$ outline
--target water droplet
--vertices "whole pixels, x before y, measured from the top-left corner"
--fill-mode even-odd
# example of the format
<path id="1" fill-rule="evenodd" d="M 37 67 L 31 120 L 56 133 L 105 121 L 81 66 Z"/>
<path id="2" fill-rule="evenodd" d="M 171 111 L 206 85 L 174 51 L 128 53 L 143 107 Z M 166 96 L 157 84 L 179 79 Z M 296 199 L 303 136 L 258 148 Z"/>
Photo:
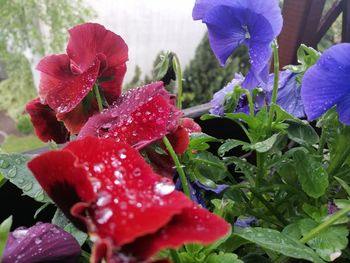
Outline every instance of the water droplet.
<path id="1" fill-rule="evenodd" d="M 33 184 L 34 183 L 30 182 L 28 183 L 23 187 L 23 191 L 28 191 L 32 189 L 33 185 Z"/>
<path id="2" fill-rule="evenodd" d="M 119 203 L 119 200 L 116 198 L 114 198 L 113 201 L 116 205 L 117 204 Z"/>
<path id="3" fill-rule="evenodd" d="M 55 227 L 54 227 L 50 229 L 51 232 L 55 234 L 56 234 L 60 233 L 59 229 Z"/>
<path id="4" fill-rule="evenodd" d="M 141 174 L 141 169 L 139 168 L 135 168 L 133 172 L 133 174 L 135 177 L 139 177 Z"/>
<path id="5" fill-rule="evenodd" d="M 15 158 L 15 163 L 19 165 L 22 164 L 22 160 L 18 158 L 16 160 Z"/>
<path id="6" fill-rule="evenodd" d="M 23 238 L 28 232 L 28 230 L 26 229 L 19 229 L 17 230 L 16 230 L 12 233 L 13 237 L 18 238 Z"/>
<path id="7" fill-rule="evenodd" d="M 96 220 L 99 224 L 103 224 L 107 222 L 108 222 L 108 220 L 112 217 L 113 213 L 111 209 L 107 208 L 104 209 L 100 210 L 99 209 L 96 213 Z"/>
<path id="8" fill-rule="evenodd" d="M 8 171 L 7 176 L 10 178 L 12 178 L 16 176 L 17 172 L 17 168 L 15 167 L 13 167 Z"/>
<path id="9" fill-rule="evenodd" d="M 91 183 L 93 188 L 93 191 L 96 192 L 101 188 L 101 183 L 97 178 L 91 177 L 90 180 Z"/>
<path id="10" fill-rule="evenodd" d="M 105 167 L 104 164 L 100 163 L 95 165 L 94 164 L 93 170 L 97 173 L 101 173 L 105 171 Z"/>
<path id="11" fill-rule="evenodd" d="M 36 245 L 40 245 L 38 244 L 42 243 L 42 241 L 40 237 L 36 237 L 38 238 L 35 238 L 34 242 Z"/>
<path id="12" fill-rule="evenodd" d="M 0 168 L 1 168 L 5 169 L 9 167 L 10 164 L 6 161 L 4 160 L 0 160 Z"/>
<path id="13" fill-rule="evenodd" d="M 104 192 L 103 192 L 101 193 L 100 193 L 98 198 L 96 202 L 97 206 L 104 206 L 110 203 L 111 199 L 111 197 L 108 193 Z"/>
<path id="14" fill-rule="evenodd" d="M 121 160 L 122 158 L 122 160 L 126 158 L 126 151 L 127 150 L 123 149 L 119 151 L 119 156 Z"/>
<path id="15" fill-rule="evenodd" d="M 175 186 L 170 179 L 166 178 L 162 178 L 160 181 L 155 184 L 155 189 L 154 189 L 157 194 L 162 195 L 167 195 L 171 193 L 175 190 Z"/>

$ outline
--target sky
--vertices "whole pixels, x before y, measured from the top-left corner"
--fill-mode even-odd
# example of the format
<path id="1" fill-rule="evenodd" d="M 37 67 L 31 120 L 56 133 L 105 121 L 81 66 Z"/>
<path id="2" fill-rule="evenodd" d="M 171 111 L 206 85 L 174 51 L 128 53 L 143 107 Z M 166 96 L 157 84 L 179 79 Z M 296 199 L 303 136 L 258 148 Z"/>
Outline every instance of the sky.
<path id="1" fill-rule="evenodd" d="M 175 1 L 165 0 L 86 0 L 87 4 L 94 8 L 98 16 L 94 21 L 100 23 L 123 38 L 129 47 L 129 55 L 128 70 L 124 83 L 130 81 L 134 74 L 135 66 L 140 66 L 143 74 L 150 72 L 153 63 L 158 53 L 162 50 L 167 50 L 174 51 L 179 56 L 183 69 L 194 55 L 195 50 L 206 30 L 206 26 L 199 21 L 192 21 L 192 10 L 195 0 L 177 0 Z"/>

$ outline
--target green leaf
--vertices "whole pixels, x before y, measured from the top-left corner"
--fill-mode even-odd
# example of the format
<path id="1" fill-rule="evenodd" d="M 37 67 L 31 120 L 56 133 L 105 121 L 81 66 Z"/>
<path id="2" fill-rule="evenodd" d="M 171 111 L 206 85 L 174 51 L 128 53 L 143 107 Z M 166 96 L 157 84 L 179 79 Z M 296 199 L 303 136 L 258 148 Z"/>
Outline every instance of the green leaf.
<path id="1" fill-rule="evenodd" d="M 1 175 L 1 172 L 0 174 L 0 188 L 5 184 L 7 180 L 6 179 L 6 178 Z"/>
<path id="2" fill-rule="evenodd" d="M 244 174 L 252 185 L 253 186 L 255 185 L 253 177 L 256 169 L 256 167 L 245 160 L 235 156 L 230 156 L 232 157 L 227 157 L 223 158 L 223 162 L 224 161 L 226 165 L 234 164 L 235 166 L 235 171 Z"/>
<path id="3" fill-rule="evenodd" d="M 54 224 L 65 230 L 67 232 L 73 235 L 80 245 L 81 246 L 84 244 L 88 236 L 87 234 L 77 229 L 66 217 L 60 209 L 57 209 L 52 220 L 52 224 Z"/>
<path id="4" fill-rule="evenodd" d="M 348 241 L 347 235 L 348 237 L 349 232 L 345 225 L 338 225 L 336 226 L 332 226 L 326 229 L 321 232 L 314 238 L 307 242 L 307 243 L 311 248 L 315 249 L 316 253 L 322 258 L 327 261 L 332 261 L 341 255 L 341 250 L 347 247 Z M 311 230 L 318 226 L 318 223 L 310 219 L 303 219 L 298 222 L 298 224 L 302 234 L 303 235 L 307 234 Z"/>
<path id="5" fill-rule="evenodd" d="M 170 53 L 169 52 L 164 56 L 162 57 L 160 62 L 157 66 L 156 64 L 155 70 L 159 71 L 157 73 L 156 79 L 159 80 L 163 78 L 166 74 L 169 68 L 170 63 L 170 59 L 171 59 L 169 56 Z"/>
<path id="6" fill-rule="evenodd" d="M 263 141 L 252 144 L 248 146 L 243 147 L 243 149 L 247 149 L 254 150 L 258 152 L 263 153 L 267 152 L 271 149 L 272 149 L 275 144 L 276 143 L 278 138 L 281 135 L 279 134 L 274 134 L 269 138 Z"/>
<path id="7" fill-rule="evenodd" d="M 284 121 L 289 125 L 287 129 L 288 138 L 302 145 L 311 145 L 315 144 L 319 141 L 319 137 L 315 130 L 310 125 L 299 120 L 286 120 L 288 121 Z"/>
<path id="8" fill-rule="evenodd" d="M 2 257 L 6 244 L 8 237 L 9 232 L 12 224 L 12 216 L 9 217 L 1 223 L 0 228 L 0 263 L 2 258 Z"/>
<path id="9" fill-rule="evenodd" d="M 239 257 L 235 254 L 231 253 L 227 253 L 219 252 L 219 254 L 210 254 L 205 261 L 207 263 L 245 263 L 241 260 L 237 258 Z"/>
<path id="10" fill-rule="evenodd" d="M 232 139 L 228 139 L 219 147 L 218 151 L 218 155 L 220 156 L 224 156 L 226 152 L 227 152 L 239 146 L 244 145 L 248 146 L 249 144 L 245 142 L 238 140 Z"/>
<path id="11" fill-rule="evenodd" d="M 311 217 L 313 219 L 318 222 L 319 222 L 328 215 L 327 206 L 328 205 L 323 205 L 318 207 L 310 205 L 311 204 L 304 203 L 302 207 L 305 213 Z"/>
<path id="12" fill-rule="evenodd" d="M 206 134 L 204 133 L 192 133 L 190 136 L 190 142 L 188 148 L 190 150 L 201 150 L 209 148 L 208 142 L 220 142 L 221 140 L 214 137 Z"/>
<path id="13" fill-rule="evenodd" d="M 249 241 L 257 244 L 265 249 L 271 250 L 289 257 L 308 260 L 317 263 L 323 262 L 314 252 L 314 251 L 306 246 L 284 234 L 272 229 L 264 228 L 256 227 L 258 228 L 249 228 L 241 229 L 236 235 Z"/>
<path id="14" fill-rule="evenodd" d="M 298 175 L 298 179 L 304 192 L 311 197 L 317 198 L 325 194 L 326 191 L 329 184 L 328 179 L 328 175 L 321 163 L 316 161 L 302 150 L 301 150 L 294 152 L 293 158 L 295 164 L 295 168 Z"/>
<path id="15" fill-rule="evenodd" d="M 47 203 L 45 202 L 52 202 L 47 195 L 43 190 L 40 185 L 27 167 L 27 163 L 32 157 L 31 155 L 15 154 L 0 154 L 0 173 L 7 179 L 23 191 L 23 194 L 27 195 L 39 202 Z"/>
<path id="16" fill-rule="evenodd" d="M 225 117 L 232 120 L 239 121 L 243 121 L 248 124 L 249 127 L 254 128 L 258 127 L 260 123 L 260 121 L 254 117 L 246 114 L 244 113 L 228 113 L 224 115 L 226 116 Z"/>
<path id="17" fill-rule="evenodd" d="M 334 177 L 346 192 L 349 197 L 350 197 L 350 186 L 343 180 L 342 179 L 335 176 Z"/>

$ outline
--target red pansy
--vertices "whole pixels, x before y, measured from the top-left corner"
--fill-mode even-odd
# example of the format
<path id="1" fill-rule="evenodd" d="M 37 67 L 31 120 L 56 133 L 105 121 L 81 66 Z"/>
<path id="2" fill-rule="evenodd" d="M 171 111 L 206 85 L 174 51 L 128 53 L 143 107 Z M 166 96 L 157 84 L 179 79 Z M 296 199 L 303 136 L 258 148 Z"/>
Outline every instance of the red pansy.
<path id="1" fill-rule="evenodd" d="M 32 122 L 35 129 L 36 134 L 42 141 L 46 142 L 52 140 L 58 143 L 63 143 L 67 141 L 69 137 L 69 134 L 63 123 L 57 120 L 54 112 L 51 108 L 46 105 L 41 104 L 39 98 L 37 98 L 27 103 L 26 110 L 29 114 Z"/>
<path id="2" fill-rule="evenodd" d="M 41 74 L 39 93 L 42 102 L 46 104 L 58 114 L 59 119 L 63 121 L 70 132 L 77 133 L 88 118 L 97 110 L 88 106 L 84 111 L 80 110 L 74 114 L 69 114 L 78 107 L 83 107 L 83 100 L 92 89 L 95 84 L 99 85 L 103 92 L 108 102 L 112 103 L 121 93 L 121 86 L 126 70 L 126 62 L 128 59 L 128 50 L 127 46 L 121 37 L 106 29 L 102 25 L 91 23 L 86 23 L 77 26 L 69 30 L 70 37 L 67 49 L 67 54 L 54 55 L 48 56 L 41 60 L 37 67 Z"/>
<path id="3" fill-rule="evenodd" d="M 164 248 L 178 247 L 187 242 L 198 242 L 204 244 L 210 243 L 226 234 L 230 226 L 222 219 L 197 206 L 183 194 L 174 190 L 174 186 L 171 180 L 158 176 L 136 150 L 127 144 L 108 139 L 100 139 L 88 137 L 69 144 L 62 150 L 46 153 L 32 160 L 28 165 L 31 170 L 44 189 L 68 217 L 81 229 L 86 229 L 96 242 L 93 251 L 93 262 L 98 262 L 103 256 L 116 262 L 122 262 L 121 258 L 128 257 L 132 263 L 138 260 L 145 260 Z"/>
<path id="4" fill-rule="evenodd" d="M 162 82 L 157 82 L 135 89 L 131 90 L 116 100 L 115 104 L 105 111 L 90 118 L 77 137 L 82 138 L 88 136 L 95 136 L 101 138 L 113 138 L 117 141 L 121 141 L 131 145 L 135 148 L 139 149 L 155 141 L 160 139 L 165 135 L 176 130 L 179 124 L 179 120 L 182 113 L 174 105 L 174 100 L 172 95 L 165 90 Z"/>

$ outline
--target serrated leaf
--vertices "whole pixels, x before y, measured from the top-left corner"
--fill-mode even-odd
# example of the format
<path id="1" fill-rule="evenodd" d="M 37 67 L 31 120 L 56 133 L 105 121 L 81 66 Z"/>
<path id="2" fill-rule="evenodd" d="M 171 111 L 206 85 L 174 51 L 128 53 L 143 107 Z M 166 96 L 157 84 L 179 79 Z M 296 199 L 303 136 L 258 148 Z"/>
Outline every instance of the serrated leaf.
<path id="1" fill-rule="evenodd" d="M 238 172 L 243 173 L 251 183 L 253 187 L 255 185 L 253 177 L 256 169 L 256 167 L 248 162 L 244 159 L 240 159 L 239 157 L 231 156 L 233 157 L 229 157 L 223 158 L 223 160 L 227 166 L 228 165 L 234 164 L 235 166 L 235 171 Z"/>
<path id="2" fill-rule="evenodd" d="M 227 152 L 239 146 L 244 145 L 248 146 L 249 144 L 245 142 L 238 140 L 232 139 L 228 139 L 219 147 L 218 151 L 218 155 L 220 156 L 224 156 L 226 152 Z"/>
<path id="3" fill-rule="evenodd" d="M 342 179 L 335 176 L 334 177 L 346 192 L 349 197 L 350 197 L 350 186 L 343 180 Z"/>
<path id="4" fill-rule="evenodd" d="M 27 195 L 39 202 L 43 202 L 44 203 L 48 202 L 52 202 L 47 195 L 43 190 L 40 185 L 27 167 L 27 163 L 32 157 L 31 155 L 15 154 L 0 154 L 0 173 L 7 179 L 16 186 L 23 191 L 23 194 Z"/>
<path id="5" fill-rule="evenodd" d="M 314 238 L 308 241 L 307 243 L 311 248 L 315 249 L 316 253 L 322 258 L 327 261 L 333 261 L 336 257 L 341 255 L 340 251 L 347 247 L 348 241 L 347 235 L 348 237 L 349 232 L 345 225 L 338 225 L 336 226 L 332 226 L 326 229 L 321 232 Z M 310 219 L 303 219 L 298 222 L 299 229 L 303 235 L 307 234 L 308 232 L 318 226 L 318 223 Z"/>
<path id="6" fill-rule="evenodd" d="M 9 217 L 1 223 L 0 228 L 0 263 L 2 258 L 2 257 L 6 244 L 8 237 L 9 232 L 12 224 L 12 216 Z"/>
<path id="7" fill-rule="evenodd" d="M 193 150 L 201 150 L 203 149 L 203 145 L 205 146 L 204 148 L 207 148 L 208 146 L 207 142 L 220 142 L 221 140 L 214 137 L 206 134 L 204 133 L 192 133 L 190 136 L 190 142 L 188 148 L 188 149 Z"/>
<path id="8" fill-rule="evenodd" d="M 237 258 L 239 257 L 235 254 L 231 253 L 227 253 L 219 252 L 219 254 L 210 254 L 205 261 L 207 263 L 245 263 L 241 260 Z"/>
<path id="9" fill-rule="evenodd" d="M 66 217 L 61 210 L 57 209 L 51 222 L 56 225 L 63 229 L 67 232 L 73 235 L 80 245 L 81 246 L 84 244 L 88 236 L 87 234 L 77 229 Z"/>
<path id="10" fill-rule="evenodd" d="M 238 236 L 256 244 L 266 249 L 271 250 L 289 257 L 308 260 L 317 263 L 323 262 L 315 253 L 314 251 L 306 246 L 284 234 L 276 230 L 264 228 L 256 227 L 258 228 L 249 228 L 241 229 L 239 233 L 234 233 Z"/>
<path id="11" fill-rule="evenodd" d="M 290 139 L 302 145 L 311 145 L 315 144 L 319 141 L 319 137 L 315 130 L 308 124 L 298 120 L 286 120 L 285 122 L 289 125 L 287 129 L 287 134 L 289 138 Z"/>
<path id="12" fill-rule="evenodd" d="M 304 192 L 311 197 L 317 198 L 323 195 L 326 191 L 329 184 L 327 171 L 324 168 L 320 162 L 316 161 L 302 150 L 294 152 L 293 157 L 296 171 L 298 175 L 298 179 Z"/>
<path id="13" fill-rule="evenodd" d="M 226 116 L 225 117 L 232 120 L 238 121 L 242 121 L 248 124 L 248 126 L 254 129 L 254 128 L 258 127 L 261 122 L 256 118 L 252 116 L 242 113 L 228 113 L 224 115 Z"/>

